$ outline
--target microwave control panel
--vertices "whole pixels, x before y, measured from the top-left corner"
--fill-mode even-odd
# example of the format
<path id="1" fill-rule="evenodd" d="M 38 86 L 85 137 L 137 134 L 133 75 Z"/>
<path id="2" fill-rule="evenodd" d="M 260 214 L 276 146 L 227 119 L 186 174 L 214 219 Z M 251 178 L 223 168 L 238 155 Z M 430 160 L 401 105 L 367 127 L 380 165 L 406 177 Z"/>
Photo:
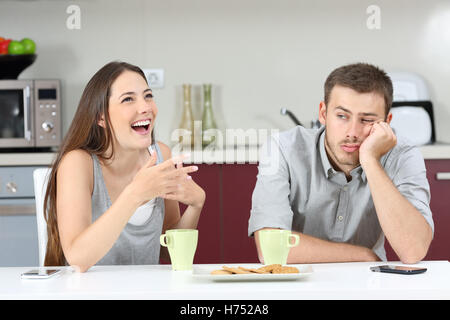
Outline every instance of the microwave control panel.
<path id="1" fill-rule="evenodd" d="M 34 80 L 35 130 L 35 135 L 36 147 L 46 146 L 59 146 L 61 142 L 62 131 L 61 124 L 61 103 L 60 84 L 59 80 Z"/>

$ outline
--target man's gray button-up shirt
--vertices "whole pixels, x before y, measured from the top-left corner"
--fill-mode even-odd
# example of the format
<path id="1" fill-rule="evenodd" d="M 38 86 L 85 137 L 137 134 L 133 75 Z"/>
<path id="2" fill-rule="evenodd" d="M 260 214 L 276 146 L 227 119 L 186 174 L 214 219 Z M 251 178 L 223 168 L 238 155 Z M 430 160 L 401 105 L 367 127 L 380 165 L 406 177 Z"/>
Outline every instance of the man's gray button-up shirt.
<path id="1" fill-rule="evenodd" d="M 360 165 L 351 171 L 352 180 L 348 182 L 343 172 L 335 171 L 329 163 L 324 144 L 325 128 L 315 129 L 308 129 L 298 126 L 287 131 L 274 135 L 261 147 L 259 161 L 257 181 L 252 197 L 252 206 L 248 229 L 249 236 L 261 228 L 278 228 L 296 231 L 322 239 L 337 242 L 344 242 L 371 248 L 382 260 L 386 260 L 384 245 L 384 235 L 380 226 L 364 171 Z M 419 149 L 407 143 L 404 138 L 397 136 L 397 145 L 382 157 L 380 161 L 385 171 L 402 194 L 424 217 L 434 231 L 432 215 L 429 205 L 430 194 L 424 161 Z"/>

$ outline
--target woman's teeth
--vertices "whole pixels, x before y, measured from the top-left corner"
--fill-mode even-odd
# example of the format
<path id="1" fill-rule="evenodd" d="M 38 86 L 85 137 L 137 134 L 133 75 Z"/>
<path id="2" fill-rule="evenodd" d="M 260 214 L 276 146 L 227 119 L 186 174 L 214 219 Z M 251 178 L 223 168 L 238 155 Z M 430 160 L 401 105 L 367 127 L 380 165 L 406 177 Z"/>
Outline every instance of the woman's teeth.
<path id="1" fill-rule="evenodd" d="M 150 125 L 150 120 L 145 120 L 143 121 L 139 121 L 135 123 L 132 124 L 132 127 L 141 126 L 146 126 Z"/>
<path id="2" fill-rule="evenodd" d="M 144 120 L 133 123 L 132 126 L 131 124 L 132 129 L 136 131 L 137 133 L 142 134 L 147 134 L 148 131 L 151 123 L 151 120 Z"/>

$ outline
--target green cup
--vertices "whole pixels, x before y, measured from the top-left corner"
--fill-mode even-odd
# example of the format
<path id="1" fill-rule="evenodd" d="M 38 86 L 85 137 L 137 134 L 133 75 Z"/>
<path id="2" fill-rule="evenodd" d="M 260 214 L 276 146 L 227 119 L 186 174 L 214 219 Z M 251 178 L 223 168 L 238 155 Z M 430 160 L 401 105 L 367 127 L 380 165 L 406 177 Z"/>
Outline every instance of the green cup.
<path id="1" fill-rule="evenodd" d="M 290 248 L 298 245 L 299 241 L 299 236 L 295 234 L 292 234 L 290 230 L 275 230 L 272 229 L 268 230 L 260 230 L 258 233 L 259 241 L 265 265 L 276 264 L 286 265 L 289 252 Z M 294 243 L 291 243 L 291 238 L 294 238 Z"/>
<path id="2" fill-rule="evenodd" d="M 168 249 L 171 260 L 173 270 L 192 270 L 193 261 L 197 246 L 198 238 L 198 230 L 194 229 L 175 229 L 171 230 L 167 230 L 166 233 L 160 236 L 160 244 Z"/>

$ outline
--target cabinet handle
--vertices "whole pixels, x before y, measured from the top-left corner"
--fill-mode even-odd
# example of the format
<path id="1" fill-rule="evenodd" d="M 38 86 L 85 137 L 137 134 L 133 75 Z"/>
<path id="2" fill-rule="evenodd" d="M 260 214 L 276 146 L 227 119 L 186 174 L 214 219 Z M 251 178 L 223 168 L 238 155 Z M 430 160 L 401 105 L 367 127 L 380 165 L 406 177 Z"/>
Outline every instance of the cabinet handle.
<path id="1" fill-rule="evenodd" d="M 439 180 L 450 180 L 450 172 L 438 172 L 436 175 L 436 179 Z"/>

